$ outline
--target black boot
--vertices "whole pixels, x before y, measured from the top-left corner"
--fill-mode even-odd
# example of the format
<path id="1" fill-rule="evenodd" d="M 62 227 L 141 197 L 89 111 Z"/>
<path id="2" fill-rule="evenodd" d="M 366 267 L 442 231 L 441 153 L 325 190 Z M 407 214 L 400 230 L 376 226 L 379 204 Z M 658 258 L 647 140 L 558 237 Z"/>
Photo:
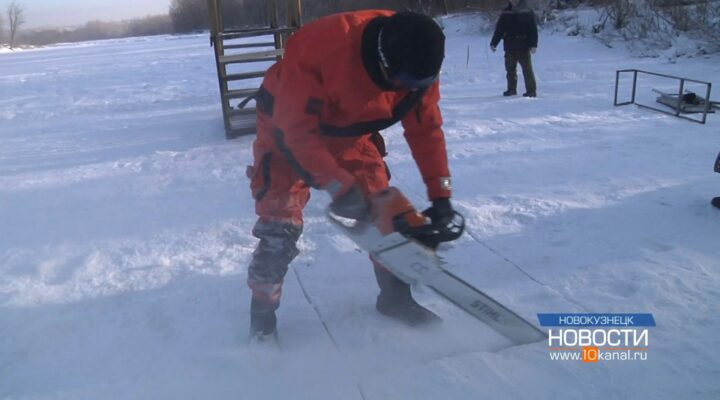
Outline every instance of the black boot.
<path id="1" fill-rule="evenodd" d="M 504 92 L 503 91 L 503 96 L 513 96 L 517 94 L 515 89 L 514 90 L 509 89 Z"/>
<path id="2" fill-rule="evenodd" d="M 719 208 L 720 208 L 720 197 L 716 197 L 712 199 L 711 204 L 716 207 Z"/>
<path id="3" fill-rule="evenodd" d="M 410 286 L 396 277 L 385 268 L 374 267 L 374 269 L 377 281 L 381 291 L 377 298 L 376 308 L 381 314 L 398 320 L 412 327 L 431 325 L 437 324 L 442 322 L 441 318 L 429 310 L 419 304 L 412 298 Z"/>
<path id="4" fill-rule="evenodd" d="M 277 337 L 277 328 L 276 330 L 277 320 L 275 310 L 278 308 L 279 304 L 273 304 L 267 303 L 253 297 L 251 302 L 250 340 L 264 341 L 269 340 L 275 340 Z"/>
<path id="5" fill-rule="evenodd" d="M 531 91 L 523 93 L 523 97 L 529 97 L 533 98 L 537 96 L 535 91 Z"/>

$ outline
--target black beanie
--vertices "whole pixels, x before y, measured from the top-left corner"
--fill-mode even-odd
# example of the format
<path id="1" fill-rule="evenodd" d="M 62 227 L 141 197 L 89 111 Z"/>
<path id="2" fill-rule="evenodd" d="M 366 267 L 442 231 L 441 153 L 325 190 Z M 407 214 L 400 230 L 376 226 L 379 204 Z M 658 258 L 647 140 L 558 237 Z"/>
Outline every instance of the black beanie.
<path id="1" fill-rule="evenodd" d="M 399 12 L 388 18 L 382 28 L 380 47 L 389 67 L 391 75 L 401 72 L 406 73 L 415 78 L 422 79 L 438 75 L 444 56 L 445 37 L 439 25 L 430 17 L 422 14 L 410 12 Z"/>

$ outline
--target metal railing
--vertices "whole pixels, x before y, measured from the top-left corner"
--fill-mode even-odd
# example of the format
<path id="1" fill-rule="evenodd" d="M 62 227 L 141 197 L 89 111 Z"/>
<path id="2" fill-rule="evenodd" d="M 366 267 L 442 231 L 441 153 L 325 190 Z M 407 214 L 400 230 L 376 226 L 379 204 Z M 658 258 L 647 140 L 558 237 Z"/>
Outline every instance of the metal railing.
<path id="1" fill-rule="evenodd" d="M 707 114 L 711 111 L 712 103 L 710 100 L 711 89 L 712 83 L 692 79 L 634 69 L 625 69 L 616 71 L 614 102 L 614 106 L 621 106 L 631 104 L 635 104 L 639 107 L 656 111 L 664 114 L 671 115 L 694 122 L 705 124 L 707 119 Z M 644 104 L 636 102 L 638 74 L 643 74 L 653 76 L 678 80 L 679 86 L 677 94 L 677 102 L 674 112 Z M 702 117 L 700 120 L 682 115 L 682 109 L 683 95 L 685 94 L 686 82 L 690 82 L 706 86 L 706 93 L 704 103 L 704 108 L 702 112 Z M 625 73 L 632 73 L 632 91 L 630 101 L 622 102 L 618 102 L 619 83 L 621 75 Z"/>
<path id="2" fill-rule="evenodd" d="M 256 132 L 255 108 L 247 105 L 252 101 L 257 90 L 256 81 L 241 82 L 245 80 L 256 80 L 264 75 L 268 62 L 279 60 L 282 56 L 284 47 L 288 37 L 302 25 L 301 0 L 284 0 L 287 4 L 287 25 L 281 27 L 280 10 L 276 3 L 282 0 L 266 0 L 268 19 L 267 26 L 233 29 L 224 27 L 222 0 L 207 0 L 210 29 L 210 42 L 214 49 L 219 88 L 226 138 L 231 139 L 239 136 Z M 231 70 L 230 66 L 244 63 L 265 63 L 249 71 L 235 69 Z M 271 37 L 260 42 L 240 43 L 235 40 L 259 36 L 267 36 Z M 272 47 L 275 49 L 246 52 L 237 52 L 241 50 Z"/>

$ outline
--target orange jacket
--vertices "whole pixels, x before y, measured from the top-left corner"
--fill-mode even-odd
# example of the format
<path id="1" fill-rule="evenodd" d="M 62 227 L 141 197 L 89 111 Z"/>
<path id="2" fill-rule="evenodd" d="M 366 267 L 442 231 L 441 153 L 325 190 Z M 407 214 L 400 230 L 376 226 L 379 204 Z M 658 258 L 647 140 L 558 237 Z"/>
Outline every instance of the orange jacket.
<path id="1" fill-rule="evenodd" d="M 359 136 L 383 129 L 397 121 L 399 114 L 404 114 L 400 119 L 405 131 L 404 135 L 427 187 L 429 200 L 451 196 L 449 181 L 449 173 L 444 135 L 441 129 L 442 118 L 438 103 L 440 97 L 438 81 L 424 92 L 412 92 L 385 87 L 368 73 L 368 68 L 377 67 L 363 55 L 376 50 L 376 46 L 363 45 L 363 37 L 385 17 L 392 15 L 392 11 L 374 10 L 338 14 L 319 19 L 298 30 L 288 41 L 283 59 L 272 66 L 265 75 L 262 90 L 272 98 L 272 122 L 275 127 L 270 138 L 257 137 L 261 141 L 274 141 L 273 148 L 280 142 L 286 156 L 294 158 L 291 162 L 299 165 L 305 172 L 302 176 L 313 187 L 325 189 L 336 195 L 342 192 L 353 183 L 352 175 L 340 168 L 328 148 L 328 142 L 335 140 L 356 140 Z M 263 110 L 259 100 L 258 109 Z"/>

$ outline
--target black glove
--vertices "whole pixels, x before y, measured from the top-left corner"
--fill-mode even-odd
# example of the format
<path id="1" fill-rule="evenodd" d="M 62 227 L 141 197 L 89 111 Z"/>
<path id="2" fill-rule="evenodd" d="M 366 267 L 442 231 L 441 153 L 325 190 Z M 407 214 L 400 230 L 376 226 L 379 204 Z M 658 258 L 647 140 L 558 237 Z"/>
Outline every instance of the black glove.
<path id="1" fill-rule="evenodd" d="M 347 192 L 330 203 L 330 211 L 334 214 L 345 218 L 349 218 L 357 220 L 362 220 L 369 219 L 370 213 L 370 206 L 364 195 L 358 185 L 354 184 Z"/>
<path id="2" fill-rule="evenodd" d="M 442 198 L 440 199 L 433 200 L 431 207 L 422 212 L 424 215 L 431 219 L 433 225 L 438 227 L 443 226 L 443 227 L 449 225 L 453 220 L 455 213 L 450 203 L 449 198 Z"/>

